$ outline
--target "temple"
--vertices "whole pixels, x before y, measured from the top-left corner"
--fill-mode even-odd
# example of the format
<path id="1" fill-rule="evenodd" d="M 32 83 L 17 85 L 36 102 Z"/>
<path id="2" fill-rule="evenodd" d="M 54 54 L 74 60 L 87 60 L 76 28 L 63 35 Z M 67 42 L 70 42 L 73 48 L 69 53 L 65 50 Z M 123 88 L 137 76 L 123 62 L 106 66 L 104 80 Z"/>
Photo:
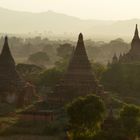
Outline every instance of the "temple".
<path id="1" fill-rule="evenodd" d="M 119 59 L 116 55 L 116 53 L 113 57 L 112 62 L 112 64 L 119 62 L 117 63 L 139 63 L 140 61 L 140 41 L 138 29 L 137 23 L 136 26 L 134 36 L 131 43 L 131 48 L 128 53 L 122 55 L 121 53 L 119 57 Z"/>
<path id="2" fill-rule="evenodd" d="M 59 84 L 57 85 L 55 90 L 52 96 L 50 98 L 50 96 L 47 98 L 52 100 L 53 99 L 57 101 L 63 102 L 67 102 L 75 98 L 80 96 L 84 96 L 88 94 L 96 93 L 98 88 L 98 84 L 92 70 L 86 51 L 83 39 L 83 36 L 80 32 L 76 48 L 75 49 L 66 72 L 63 78 Z"/>
<path id="3" fill-rule="evenodd" d="M 20 87 L 23 87 L 23 82 L 21 78 L 19 76 L 16 70 L 15 63 L 15 62 L 10 51 L 8 43 L 8 37 L 5 37 L 5 41 L 3 47 L 0 57 L 0 86 L 1 100 L 9 102 L 14 102 L 14 101 L 16 97 L 15 93 L 17 94 L 23 89 Z"/>

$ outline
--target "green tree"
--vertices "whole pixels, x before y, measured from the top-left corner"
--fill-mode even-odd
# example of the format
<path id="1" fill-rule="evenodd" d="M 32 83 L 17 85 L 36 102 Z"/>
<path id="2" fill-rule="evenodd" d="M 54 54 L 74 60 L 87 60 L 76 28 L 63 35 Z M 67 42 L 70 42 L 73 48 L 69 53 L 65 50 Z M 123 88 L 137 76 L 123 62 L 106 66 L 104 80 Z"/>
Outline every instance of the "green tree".
<path id="1" fill-rule="evenodd" d="M 140 104 L 139 100 L 140 94 L 139 95 L 140 87 L 139 85 L 140 81 L 140 64 L 117 64 L 110 66 L 103 74 L 101 80 L 101 82 L 104 86 L 106 90 L 111 91 L 113 92 L 111 93 L 116 93 L 126 101 L 124 102 L 136 104 Z"/>
<path id="2" fill-rule="evenodd" d="M 57 49 L 57 55 L 61 57 L 61 58 L 68 59 L 71 57 L 73 50 L 73 46 L 70 44 L 68 43 L 67 43 L 60 45 Z"/>
<path id="3" fill-rule="evenodd" d="M 67 59 L 62 59 L 59 61 L 55 62 L 55 67 L 59 70 L 64 72 L 64 70 L 65 72 L 68 66 L 69 62 Z"/>
<path id="4" fill-rule="evenodd" d="M 50 60 L 48 56 L 45 52 L 38 52 L 36 53 L 35 53 L 29 56 L 28 61 L 34 64 L 41 65 L 39 66 L 43 65 L 46 65 L 49 61 Z"/>
<path id="5" fill-rule="evenodd" d="M 40 74 L 38 82 L 38 86 L 39 86 L 41 91 L 43 92 L 47 92 L 48 90 L 48 92 L 53 91 L 57 83 L 59 83 L 59 82 L 63 75 L 63 72 L 55 68 L 51 68 L 53 69 L 49 69 Z"/>
<path id="6" fill-rule="evenodd" d="M 81 97 L 75 100 L 68 106 L 67 111 L 69 119 L 70 127 L 71 125 L 71 130 L 73 137 L 73 138 L 77 140 L 79 136 L 79 140 L 80 139 L 83 137 L 89 137 L 91 135 L 95 135 L 95 133 L 99 130 L 101 122 L 102 122 L 104 116 L 105 110 L 104 105 L 102 101 L 99 97 L 93 95 L 89 95 L 85 97 Z"/>
<path id="7" fill-rule="evenodd" d="M 104 65 L 103 65 L 99 63 L 92 63 L 92 69 L 96 77 L 96 78 L 100 80 L 102 76 L 102 75 L 105 71 L 106 70 Z"/>
<path id="8" fill-rule="evenodd" d="M 27 81 L 31 81 L 35 83 L 36 83 L 36 82 L 38 79 L 38 77 L 43 70 L 41 67 L 31 64 L 23 64 L 21 63 L 17 65 L 16 68 L 16 69 L 20 75 L 22 77 Z"/>
<path id="9" fill-rule="evenodd" d="M 129 138 L 127 139 L 134 140 L 135 140 L 138 135 L 139 135 L 140 119 L 140 108 L 134 105 L 125 105 L 120 113 L 120 120 L 122 124 L 122 126 L 124 130 L 125 135 Z"/>

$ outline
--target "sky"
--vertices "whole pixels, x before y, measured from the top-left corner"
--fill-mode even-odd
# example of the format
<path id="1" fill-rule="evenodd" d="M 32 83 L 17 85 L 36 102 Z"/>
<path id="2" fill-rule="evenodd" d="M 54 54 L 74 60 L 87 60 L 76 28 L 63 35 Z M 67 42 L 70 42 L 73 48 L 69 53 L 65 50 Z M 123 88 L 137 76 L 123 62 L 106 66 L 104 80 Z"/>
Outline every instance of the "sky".
<path id="1" fill-rule="evenodd" d="M 21 11 L 36 12 L 44 12 L 50 10 L 55 12 L 62 13 L 73 16 L 78 17 L 82 19 L 93 19 L 112 20 L 120 20 L 125 19 L 140 18 L 140 0 L 0 0 L 0 7 L 6 8 L 9 9 Z"/>

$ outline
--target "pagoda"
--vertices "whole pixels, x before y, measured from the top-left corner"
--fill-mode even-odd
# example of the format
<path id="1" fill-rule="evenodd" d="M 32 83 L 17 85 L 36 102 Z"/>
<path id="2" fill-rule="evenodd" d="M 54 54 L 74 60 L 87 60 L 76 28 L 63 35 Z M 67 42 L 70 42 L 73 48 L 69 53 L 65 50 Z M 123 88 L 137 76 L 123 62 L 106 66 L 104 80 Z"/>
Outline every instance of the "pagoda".
<path id="1" fill-rule="evenodd" d="M 10 99 L 10 98 L 14 100 L 13 98 L 15 98 L 15 94 L 17 94 L 21 91 L 24 84 L 23 80 L 21 79 L 16 70 L 15 62 L 10 51 L 8 43 L 8 38 L 6 35 L 5 39 L 1 54 L 0 55 L 0 92 L 1 96 L 0 94 L 1 99 L 6 100 Z M 4 98 L 9 98 L 7 99 Z"/>
<path id="2" fill-rule="evenodd" d="M 140 58 L 140 40 L 138 30 L 137 23 L 136 26 L 134 36 L 131 43 L 131 48 L 129 53 L 132 55 L 130 56 L 134 55 Z"/>
<path id="3" fill-rule="evenodd" d="M 131 43 L 131 48 L 128 53 L 122 55 L 121 53 L 119 58 L 118 59 L 116 55 L 115 54 L 112 60 L 112 64 L 114 64 L 114 57 L 116 61 L 115 60 L 115 65 L 118 61 L 118 63 L 139 63 L 140 61 L 140 40 L 139 35 L 138 28 L 137 24 L 136 24 L 134 36 Z"/>
<path id="4" fill-rule="evenodd" d="M 88 94 L 96 93 L 98 86 L 97 82 L 92 70 L 86 51 L 83 39 L 83 36 L 81 32 L 79 35 L 79 36 L 76 48 L 75 48 L 71 59 L 70 60 L 66 73 L 65 73 L 63 78 L 59 84 L 57 85 L 55 90 L 51 97 L 48 97 L 48 99 L 53 99 L 59 102 L 59 101 L 63 103 L 63 102 L 67 102 L 72 100 L 77 97 L 81 96 L 85 96 Z"/>

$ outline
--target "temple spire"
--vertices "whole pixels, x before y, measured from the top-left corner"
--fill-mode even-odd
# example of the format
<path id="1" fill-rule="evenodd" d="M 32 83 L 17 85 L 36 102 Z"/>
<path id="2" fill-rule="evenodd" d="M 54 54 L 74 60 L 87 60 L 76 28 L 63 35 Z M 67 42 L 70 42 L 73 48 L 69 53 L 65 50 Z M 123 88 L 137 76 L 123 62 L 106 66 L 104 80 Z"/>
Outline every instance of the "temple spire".
<path id="1" fill-rule="evenodd" d="M 8 43 L 8 37 L 6 35 L 5 38 L 3 48 L 1 54 L 2 55 L 10 53 L 10 51 Z"/>
<path id="2" fill-rule="evenodd" d="M 53 99 L 58 99 L 61 104 L 67 102 L 68 102 L 80 96 L 85 96 L 91 93 L 96 93 L 98 88 L 98 83 L 95 76 L 94 76 L 85 48 L 84 41 L 82 33 L 80 33 L 78 37 L 78 42 L 68 66 L 66 71 L 61 82 L 57 85 L 55 89 L 54 94 L 49 97 L 48 97 L 52 103 Z M 52 97 L 53 96 L 55 97 Z"/>
<path id="3" fill-rule="evenodd" d="M 83 35 L 81 32 L 78 37 L 78 41 L 77 44 L 74 55 L 79 56 L 83 55 L 84 57 L 85 55 L 86 59 L 88 59 L 85 47 L 84 42 Z"/>
<path id="4" fill-rule="evenodd" d="M 80 33 L 78 39 L 78 41 L 83 41 L 83 35 L 84 34 Z"/>
<path id="5" fill-rule="evenodd" d="M 139 34 L 138 29 L 138 25 L 136 24 L 135 32 L 134 35 L 134 39 L 139 39 Z"/>
<path id="6" fill-rule="evenodd" d="M 83 35 L 84 34 L 80 33 L 78 38 L 77 47 L 81 47 L 85 48 L 83 39 Z"/>
<path id="7" fill-rule="evenodd" d="M 0 57 L 0 60 L 2 63 L 9 64 L 9 63 L 14 66 L 15 64 L 15 62 L 12 56 L 10 49 L 9 50 L 8 38 L 6 35 L 5 38 L 4 43 Z"/>

